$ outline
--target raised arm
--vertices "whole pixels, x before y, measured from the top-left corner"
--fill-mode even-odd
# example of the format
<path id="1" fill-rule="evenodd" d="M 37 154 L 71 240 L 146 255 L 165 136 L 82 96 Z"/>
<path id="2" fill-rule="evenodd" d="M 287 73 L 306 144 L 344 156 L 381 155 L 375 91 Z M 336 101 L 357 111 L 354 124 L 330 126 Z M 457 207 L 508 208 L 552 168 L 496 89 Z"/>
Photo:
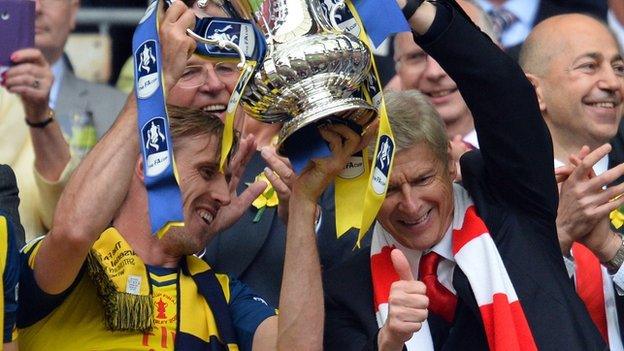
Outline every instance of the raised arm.
<path id="1" fill-rule="evenodd" d="M 137 116 L 135 97 L 131 95 L 114 125 L 83 161 L 72 177 L 59 201 L 52 228 L 41 244 L 35 260 L 34 274 L 37 283 L 44 292 L 51 294 L 57 294 L 66 290 L 75 280 L 93 243 L 110 223 L 126 196 L 139 152 L 139 145 L 136 120 Z M 187 57 L 179 53 L 191 53 L 194 48 L 194 41 L 185 35 L 185 30 L 194 24 L 194 14 L 181 2 L 175 2 L 167 11 L 160 26 L 166 84 L 166 91 L 176 82 L 184 68 Z"/>
<path id="2" fill-rule="evenodd" d="M 317 203 L 320 196 L 335 177 L 341 172 L 350 156 L 367 144 L 360 136 L 344 125 L 334 125 L 320 132 L 328 142 L 332 151 L 332 156 L 322 159 L 315 159 L 292 183 L 292 191 L 289 204 L 289 218 L 287 226 L 287 236 L 284 268 L 280 298 L 280 316 L 267 319 L 258 328 L 254 336 L 253 351 L 266 350 L 322 350 L 323 336 L 324 307 L 320 264 L 316 242 L 315 226 Z"/>
<path id="3" fill-rule="evenodd" d="M 460 91 L 473 115 L 481 149 L 485 172 L 481 181 L 488 186 L 493 194 L 540 217 L 555 218 L 557 190 L 553 174 L 553 153 L 550 135 L 540 112 L 534 90 L 519 66 L 472 23 L 454 1 L 439 1 L 435 6 L 426 2 L 409 21 L 417 36 L 417 43 L 433 57 L 457 84 Z M 435 18 L 431 23 L 431 7 L 436 7 Z"/>

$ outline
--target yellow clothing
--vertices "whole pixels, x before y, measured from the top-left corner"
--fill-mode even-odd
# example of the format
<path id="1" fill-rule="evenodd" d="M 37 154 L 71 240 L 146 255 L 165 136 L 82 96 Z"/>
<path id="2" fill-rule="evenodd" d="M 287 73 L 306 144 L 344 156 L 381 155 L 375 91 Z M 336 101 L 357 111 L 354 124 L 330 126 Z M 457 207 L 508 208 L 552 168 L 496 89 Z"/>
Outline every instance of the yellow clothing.
<path id="1" fill-rule="evenodd" d="M 51 226 L 55 208 L 61 193 L 72 171 L 78 165 L 78 160 L 74 159 L 68 164 L 57 182 L 49 182 L 45 180 L 34 170 L 34 152 L 28 128 L 24 120 L 24 113 L 21 102 L 18 96 L 8 93 L 5 89 L 0 88 L 0 143 L 0 164 L 9 164 L 15 173 L 19 190 L 20 201 L 19 210 L 21 221 L 25 231 L 26 241 L 47 233 L 47 229 Z"/>
<path id="2" fill-rule="evenodd" d="M 151 333 L 125 332 L 107 330 L 103 321 L 104 312 L 95 287 L 87 274 L 83 274 L 78 284 L 64 302 L 49 315 L 31 327 L 20 329 L 18 341 L 20 350 L 54 350 L 58 351 L 81 350 L 157 351 L 174 350 L 174 340 L 177 324 L 177 313 L 176 309 L 177 293 L 176 275 L 174 272 L 172 283 L 161 287 L 152 284 L 154 296 L 154 312 L 155 324 Z"/>
<path id="3" fill-rule="evenodd" d="M 150 333 L 134 331 L 111 331 L 106 327 L 104 310 L 95 285 L 84 266 L 72 286 L 59 295 L 49 295 L 39 289 L 34 279 L 33 268 L 41 241 L 34 241 L 25 248 L 20 275 L 20 312 L 17 323 L 19 330 L 19 351 L 53 350 L 58 351 L 102 350 L 113 351 L 161 351 L 170 350 L 183 351 L 211 349 L 208 345 L 218 342 L 227 342 L 228 350 L 250 351 L 255 330 L 264 320 L 274 315 L 275 311 L 243 284 L 222 274 L 215 274 L 205 262 L 193 255 L 182 259 L 177 269 L 146 266 L 149 276 L 149 290 L 152 296 L 154 324 Z M 118 256 L 139 261 L 139 256 L 118 252 Z M 127 269 L 131 264 L 115 265 L 124 268 L 122 275 L 134 277 Z M 121 291 L 128 291 L 129 282 Z"/>

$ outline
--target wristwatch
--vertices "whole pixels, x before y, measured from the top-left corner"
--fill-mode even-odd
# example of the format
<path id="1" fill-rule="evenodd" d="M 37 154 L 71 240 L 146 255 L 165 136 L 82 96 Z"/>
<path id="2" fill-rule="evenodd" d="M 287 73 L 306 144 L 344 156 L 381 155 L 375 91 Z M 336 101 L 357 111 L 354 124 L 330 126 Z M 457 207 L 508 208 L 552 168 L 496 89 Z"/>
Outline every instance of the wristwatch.
<path id="1" fill-rule="evenodd" d="M 25 121 L 27 125 L 33 128 L 43 129 L 44 128 L 49 124 L 54 121 L 55 115 L 54 110 L 50 109 L 48 109 L 47 117 L 44 121 L 38 122 L 33 122 L 29 121 L 26 117 Z"/>
<path id="2" fill-rule="evenodd" d="M 624 239 L 620 234 L 620 238 L 622 239 L 622 244 L 617 251 L 614 257 L 610 260 L 602 264 L 607 268 L 607 269 L 610 274 L 615 274 L 620 268 L 624 262 Z"/>

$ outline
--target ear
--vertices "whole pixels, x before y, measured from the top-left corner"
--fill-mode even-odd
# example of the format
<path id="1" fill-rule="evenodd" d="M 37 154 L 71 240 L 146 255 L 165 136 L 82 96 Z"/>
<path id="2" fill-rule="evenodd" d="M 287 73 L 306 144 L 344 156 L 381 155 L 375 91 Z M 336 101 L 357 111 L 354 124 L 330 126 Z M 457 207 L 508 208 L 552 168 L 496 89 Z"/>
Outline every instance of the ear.
<path id="1" fill-rule="evenodd" d="M 136 162 L 135 167 L 135 173 L 142 182 L 144 181 L 144 166 L 143 159 L 142 155 L 139 155 Z"/>
<path id="2" fill-rule="evenodd" d="M 451 141 L 449 141 L 448 144 L 448 150 L 447 148 L 448 155 L 447 168 L 449 173 L 450 179 L 454 180 L 457 174 L 457 171 L 454 158 L 453 158 Z"/>
<path id="3" fill-rule="evenodd" d="M 525 74 L 527 78 L 533 86 L 535 90 L 537 97 L 540 110 L 542 113 L 546 112 L 546 105 L 544 99 L 543 90 L 544 88 L 540 78 L 532 74 L 528 73 Z"/>

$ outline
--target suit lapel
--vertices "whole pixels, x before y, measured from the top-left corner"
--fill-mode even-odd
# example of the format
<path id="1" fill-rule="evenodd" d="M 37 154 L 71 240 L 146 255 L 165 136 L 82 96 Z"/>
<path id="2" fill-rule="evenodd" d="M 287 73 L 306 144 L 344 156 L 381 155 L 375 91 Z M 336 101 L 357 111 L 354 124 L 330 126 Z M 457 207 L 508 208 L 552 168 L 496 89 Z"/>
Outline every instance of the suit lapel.
<path id="1" fill-rule="evenodd" d="M 472 312 L 480 318 L 480 311 L 473 292 L 472 291 L 470 284 L 467 278 L 461 269 L 459 269 L 459 266 L 456 266 L 453 273 L 453 287 L 455 288 L 458 298 L 458 303 L 462 303 L 469 307 Z"/>

